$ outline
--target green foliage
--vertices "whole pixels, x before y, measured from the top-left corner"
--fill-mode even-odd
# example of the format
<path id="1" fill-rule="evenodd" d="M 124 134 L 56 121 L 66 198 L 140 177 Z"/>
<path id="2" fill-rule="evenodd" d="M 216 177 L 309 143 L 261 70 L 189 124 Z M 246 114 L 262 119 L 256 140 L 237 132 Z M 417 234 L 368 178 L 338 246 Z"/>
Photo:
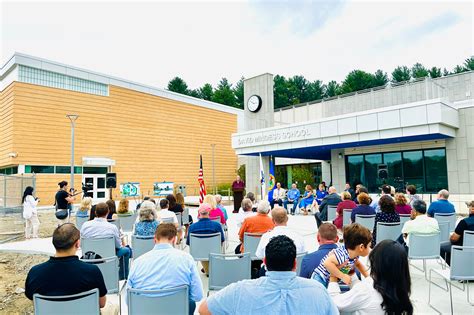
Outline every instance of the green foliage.
<path id="1" fill-rule="evenodd" d="M 306 185 L 308 184 L 312 186 L 314 188 L 314 181 L 312 172 L 308 165 L 295 165 L 293 166 L 292 167 L 292 178 L 293 182 L 298 184 L 297 185 L 298 189 L 303 192 Z"/>
<path id="2" fill-rule="evenodd" d="M 224 196 L 228 196 L 229 192 L 229 190 L 231 187 L 232 186 L 231 183 L 220 183 L 222 184 L 218 184 L 216 188 L 216 193 L 221 195 Z"/>
<path id="3" fill-rule="evenodd" d="M 168 84 L 168 90 L 171 91 L 187 95 L 188 93 L 188 87 L 184 80 L 179 77 L 174 77 Z"/>
<path id="4" fill-rule="evenodd" d="M 244 77 L 240 77 L 242 78 L 237 82 L 235 87 L 233 90 L 235 96 L 237 100 L 238 107 L 240 108 L 244 108 L 244 85 L 243 80 L 244 82 Z"/>
<path id="5" fill-rule="evenodd" d="M 432 78 L 437 78 L 442 76 L 441 69 L 436 67 L 432 67 L 432 68 L 428 70 L 429 76 Z"/>
<path id="6" fill-rule="evenodd" d="M 465 60 L 464 66 L 466 70 L 474 70 L 474 56 L 471 57 Z"/>
<path id="7" fill-rule="evenodd" d="M 401 82 L 410 80 L 411 76 L 411 72 L 409 68 L 405 66 L 397 66 L 392 73 L 392 81 L 395 82 Z"/>
<path id="8" fill-rule="evenodd" d="M 214 102 L 227 105 L 234 107 L 239 107 L 233 91 L 232 86 L 228 81 L 226 78 L 222 78 L 213 95 L 212 100 Z"/>
<path id="9" fill-rule="evenodd" d="M 342 93 L 349 93 L 355 91 L 363 90 L 371 87 L 375 77 L 371 74 L 361 70 L 354 70 L 348 74 L 345 79 L 342 83 L 341 88 Z"/>
<path id="10" fill-rule="evenodd" d="M 285 77 L 280 75 L 276 75 L 274 78 L 274 108 L 276 109 L 284 107 L 290 105 L 289 100 L 289 91 L 288 91 Z"/>
<path id="11" fill-rule="evenodd" d="M 443 70 L 443 76 L 446 76 L 451 74 L 445 67 Z"/>
<path id="12" fill-rule="evenodd" d="M 246 179 L 246 166 L 247 165 L 243 164 L 236 170 L 237 175 L 240 176 L 240 177 L 245 183 Z"/>
<path id="13" fill-rule="evenodd" d="M 205 100 L 211 101 L 213 96 L 214 92 L 212 85 L 208 83 L 207 82 L 204 86 L 199 89 L 199 97 Z"/>
<path id="14" fill-rule="evenodd" d="M 453 69 L 453 73 L 461 73 L 467 71 L 462 65 L 458 65 Z"/>
<path id="15" fill-rule="evenodd" d="M 373 76 L 372 87 L 377 87 L 386 85 L 388 81 L 388 78 L 387 73 L 379 69 L 379 70 L 376 71 Z"/>
<path id="16" fill-rule="evenodd" d="M 309 84 L 308 89 L 308 102 L 310 101 L 322 99 L 325 95 L 326 91 L 326 87 L 321 80 L 317 80 Z"/>
<path id="17" fill-rule="evenodd" d="M 331 81 L 327 84 L 326 88 L 325 97 L 333 97 L 337 95 L 341 94 L 340 87 L 340 85 L 335 81 Z"/>
<path id="18" fill-rule="evenodd" d="M 420 63 L 416 63 L 412 68 L 411 71 L 413 79 L 414 78 L 420 78 L 427 77 L 429 74 L 428 70 L 421 64 Z"/>
<path id="19" fill-rule="evenodd" d="M 187 93 L 188 95 L 193 97 L 200 98 L 200 95 L 199 90 L 194 89 L 192 90 L 188 90 Z"/>

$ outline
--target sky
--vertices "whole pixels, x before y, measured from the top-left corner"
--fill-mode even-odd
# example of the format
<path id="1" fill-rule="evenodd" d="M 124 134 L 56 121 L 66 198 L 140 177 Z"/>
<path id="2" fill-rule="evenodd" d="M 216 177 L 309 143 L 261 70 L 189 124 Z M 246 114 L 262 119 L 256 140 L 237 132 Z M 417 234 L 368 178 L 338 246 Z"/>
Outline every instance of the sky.
<path id="1" fill-rule="evenodd" d="M 183 78 L 190 88 L 197 88 L 209 82 L 215 87 L 223 76 L 233 84 L 243 77 L 249 78 L 266 72 L 285 76 L 304 75 L 309 81 L 320 80 L 326 83 L 331 80 L 342 81 L 349 72 L 356 69 L 372 72 L 381 69 L 389 73 L 398 65 L 411 66 L 418 61 L 428 67 L 436 66 L 450 70 L 474 54 L 474 1 L 345 1 L 341 0 L 321 1 L 155 1 L 135 2 L 115 1 L 93 2 L 55 1 L 51 2 L 35 1 L 29 2 L 0 0 L 0 61 L 2 66 L 16 51 L 165 89 L 170 79 L 176 76 Z"/>

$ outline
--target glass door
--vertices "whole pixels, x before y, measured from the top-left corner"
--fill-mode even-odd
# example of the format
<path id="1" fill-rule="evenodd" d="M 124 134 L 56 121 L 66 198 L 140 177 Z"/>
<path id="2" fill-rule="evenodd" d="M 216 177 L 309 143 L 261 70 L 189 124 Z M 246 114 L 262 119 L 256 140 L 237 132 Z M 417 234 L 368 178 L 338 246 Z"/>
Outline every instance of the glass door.
<path id="1" fill-rule="evenodd" d="M 88 196 L 92 198 L 93 205 L 101 202 L 105 202 L 107 199 L 106 178 L 106 174 L 83 174 L 83 184 L 90 189 L 83 196 Z"/>

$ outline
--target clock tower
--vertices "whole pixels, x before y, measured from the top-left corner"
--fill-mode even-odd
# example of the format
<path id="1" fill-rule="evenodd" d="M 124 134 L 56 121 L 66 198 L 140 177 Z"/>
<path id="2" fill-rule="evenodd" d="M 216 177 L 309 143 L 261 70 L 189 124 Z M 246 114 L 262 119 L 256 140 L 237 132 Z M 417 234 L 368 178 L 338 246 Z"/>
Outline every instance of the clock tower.
<path id="1" fill-rule="evenodd" d="M 242 131 L 249 131 L 257 129 L 273 127 L 274 123 L 273 74 L 266 73 L 261 75 L 244 80 L 244 127 Z M 246 158 L 246 190 L 253 192 L 257 195 L 261 195 L 260 174 L 260 162 L 259 157 L 254 157 L 250 156 Z M 266 184 L 268 183 L 269 169 L 269 160 L 268 156 L 262 156 Z"/>

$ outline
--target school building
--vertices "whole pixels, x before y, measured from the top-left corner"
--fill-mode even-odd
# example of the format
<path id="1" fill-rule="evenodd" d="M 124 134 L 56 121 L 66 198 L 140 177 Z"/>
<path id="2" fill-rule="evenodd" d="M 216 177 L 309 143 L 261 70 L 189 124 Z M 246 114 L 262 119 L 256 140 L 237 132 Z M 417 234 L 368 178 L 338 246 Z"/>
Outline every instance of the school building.
<path id="1" fill-rule="evenodd" d="M 65 115 L 72 114 L 80 115 L 75 124 L 75 189 L 81 189 L 81 183 L 91 184 L 94 202 L 105 201 L 109 196 L 105 181 L 106 172 L 117 173 L 117 187 L 112 194 L 115 199 L 120 197 L 120 185 L 131 185 L 141 195 L 154 195 L 154 183 L 171 182 L 175 185 L 185 185 L 188 194 L 197 194 L 200 157 L 201 154 L 207 187 L 232 182 L 235 178 L 237 166 L 237 157 L 231 145 L 231 135 L 237 131 L 238 120 L 242 110 L 110 76 L 36 57 L 17 53 L 0 69 L 0 173 L 18 176 L 36 174 L 36 194 L 41 200 L 40 206 L 52 205 L 58 182 L 64 180 L 70 181 L 71 149 L 71 122 Z"/>
<path id="2" fill-rule="evenodd" d="M 450 200 L 454 203 L 458 212 L 468 213 L 464 201 L 474 200 L 474 70 L 434 79 L 426 78 L 384 86 L 274 110 L 273 105 L 273 75 L 265 74 L 244 81 L 245 112 L 242 130 L 232 136 L 232 145 L 239 156 L 247 156 L 246 167 L 247 189 L 260 192 L 260 154 L 263 158 L 264 173 L 268 175 L 270 158 L 275 158 L 277 179 L 287 188 L 295 179 L 295 172 L 305 168 L 313 177 L 307 184 L 315 184 L 324 181 L 342 191 L 347 182 L 353 186 L 360 183 L 367 187 L 371 193 L 378 193 L 382 184 L 386 183 L 402 190 L 406 184 L 414 184 L 425 199 L 433 199 L 436 192 L 444 188 L 451 192 Z"/>

